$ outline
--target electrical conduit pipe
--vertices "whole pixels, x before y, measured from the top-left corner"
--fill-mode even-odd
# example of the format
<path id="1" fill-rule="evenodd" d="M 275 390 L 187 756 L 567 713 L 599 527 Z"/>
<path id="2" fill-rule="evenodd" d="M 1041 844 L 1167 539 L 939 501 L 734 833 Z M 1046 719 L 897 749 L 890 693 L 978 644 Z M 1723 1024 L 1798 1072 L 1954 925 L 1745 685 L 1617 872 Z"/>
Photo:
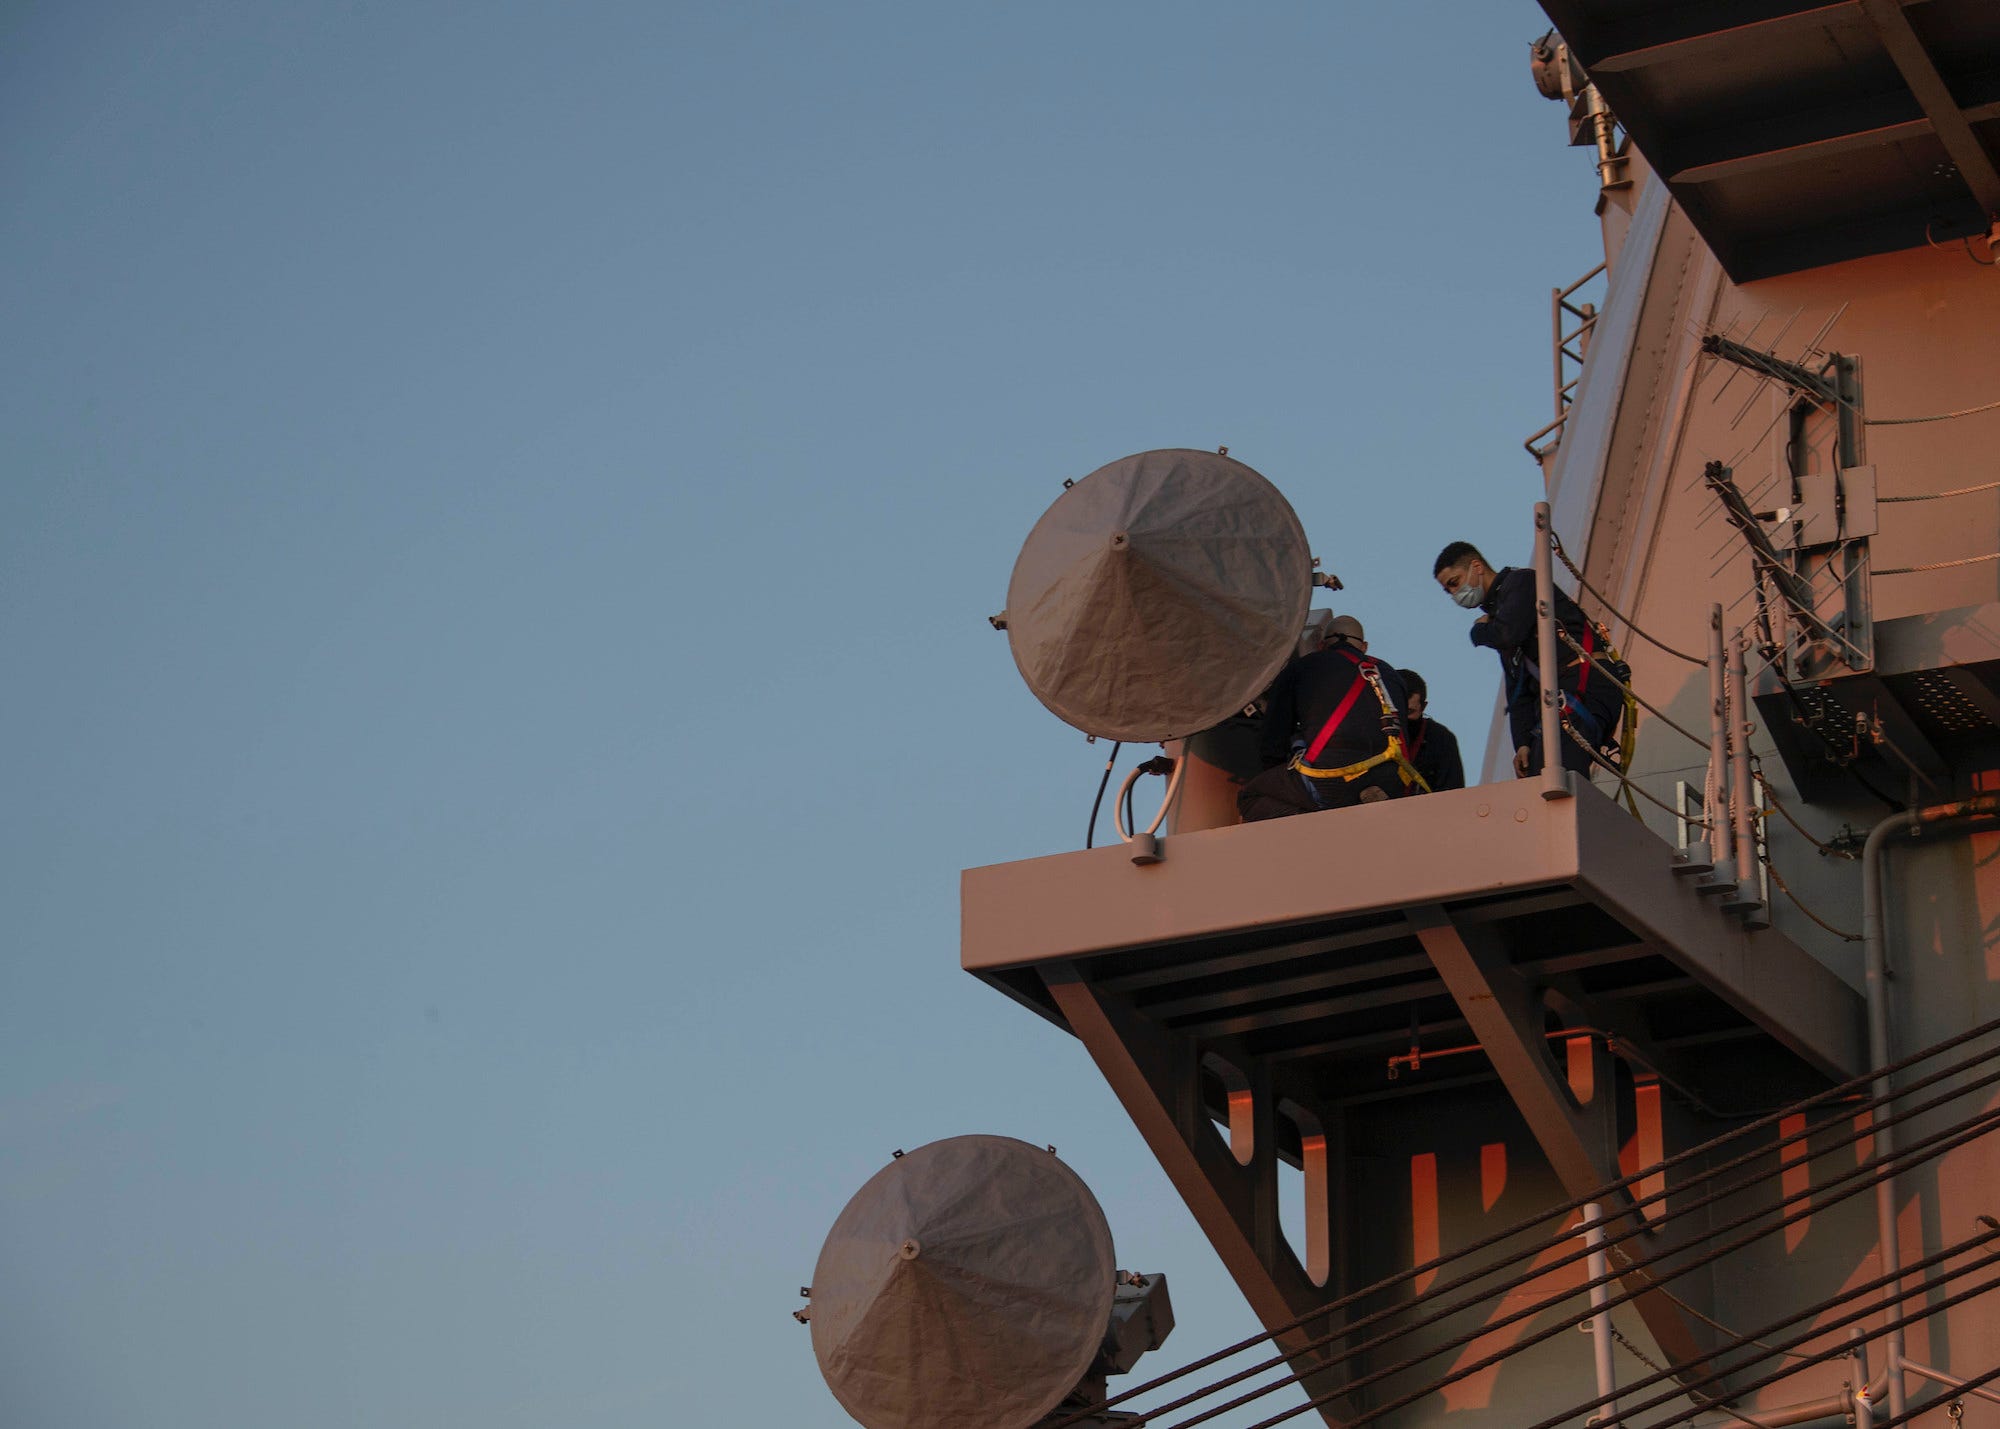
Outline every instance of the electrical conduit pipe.
<path id="1" fill-rule="evenodd" d="M 1892 1062 L 1883 907 L 1883 859 L 1890 839 L 1936 828 L 1951 837 L 1979 832 L 1980 821 L 2000 818 L 2000 795 L 1983 795 L 1902 811 L 1881 821 L 1869 832 L 1862 853 L 1864 970 L 1870 1062 L 1878 1069 Z M 1874 1187 L 1882 1275 L 1899 1277 L 1900 1255 L 1897 1239 L 1897 1204 L 1893 1177 L 1885 1177 Z M 1899 1328 L 1885 1336 L 1885 1366 L 1890 1418 L 1902 1417 L 1907 1405 L 1902 1371 L 1903 1335 Z M 1893 1114 L 1890 1077 L 1879 1076 L 1870 1089 L 1879 1100 L 1872 1148 L 1878 1163 L 1894 1154 L 1894 1128 L 1881 1123 Z M 1900 1278 L 1888 1281 L 1889 1305 L 1899 1302 L 1902 1292 Z"/>

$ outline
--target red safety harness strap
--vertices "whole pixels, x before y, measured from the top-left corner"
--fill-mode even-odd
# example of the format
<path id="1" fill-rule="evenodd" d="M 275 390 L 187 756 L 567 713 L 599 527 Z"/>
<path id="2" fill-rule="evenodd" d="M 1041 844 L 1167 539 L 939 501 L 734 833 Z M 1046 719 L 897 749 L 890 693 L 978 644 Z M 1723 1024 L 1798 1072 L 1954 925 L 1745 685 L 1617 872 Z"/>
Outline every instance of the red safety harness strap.
<path id="1" fill-rule="evenodd" d="M 1350 712 L 1368 683 L 1364 675 L 1358 677 L 1331 714 L 1305 753 L 1305 763 L 1315 762 L 1338 728 Z M 1344 648 L 1336 646 L 1335 650 L 1356 665 L 1358 672 L 1374 665 L 1372 660 L 1359 656 Z"/>

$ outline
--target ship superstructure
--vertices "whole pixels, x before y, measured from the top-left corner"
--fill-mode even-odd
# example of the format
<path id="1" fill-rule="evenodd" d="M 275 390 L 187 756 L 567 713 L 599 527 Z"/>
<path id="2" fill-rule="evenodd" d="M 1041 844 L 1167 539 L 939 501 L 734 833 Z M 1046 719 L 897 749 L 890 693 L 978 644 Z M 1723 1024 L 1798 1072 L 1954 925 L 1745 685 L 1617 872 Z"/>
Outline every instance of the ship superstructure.
<path id="1" fill-rule="evenodd" d="M 2000 1298 L 1986 1292 L 1999 1242 L 2000 997 L 2000 598 L 2000 171 L 2000 6 L 1965 0 L 1661 4 L 1544 0 L 1555 30 L 1535 48 L 1535 77 L 1600 167 L 1604 266 L 1551 292 L 1552 419 L 1527 440 L 1520 534 L 1545 580 L 1578 598 L 1630 664 L 1639 739 L 1628 765 L 1583 778 L 1510 779 L 1497 727 L 1482 784 L 1464 790 L 1236 827 L 1241 731 L 1213 729 L 1170 742 L 1176 788 L 1162 836 L 966 872 L 962 965 L 1081 1039 L 1268 1331 L 1276 1363 L 1262 1378 L 1147 1421 L 1174 1425 L 1274 1377 L 1300 1383 L 1326 1423 L 1494 1425 L 1999 1421 Z M 1146 1411 L 1202 1384 L 1193 1377 L 1102 1412 Z"/>

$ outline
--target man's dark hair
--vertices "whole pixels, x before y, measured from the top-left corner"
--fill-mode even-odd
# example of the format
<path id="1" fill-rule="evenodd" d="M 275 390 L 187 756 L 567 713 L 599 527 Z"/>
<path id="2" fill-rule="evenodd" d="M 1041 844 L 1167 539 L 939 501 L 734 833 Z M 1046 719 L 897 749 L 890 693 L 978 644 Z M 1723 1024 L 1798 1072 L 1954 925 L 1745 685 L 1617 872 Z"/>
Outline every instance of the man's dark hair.
<path id="1" fill-rule="evenodd" d="M 1470 558 L 1476 558 L 1489 565 L 1479 550 L 1468 542 L 1456 541 L 1447 545 L 1438 556 L 1434 564 L 1433 576 L 1435 577 L 1446 569 Z"/>
<path id="2" fill-rule="evenodd" d="M 1421 703 L 1427 704 L 1428 699 L 1426 683 L 1420 675 L 1413 670 L 1404 669 L 1396 671 L 1406 691 L 1417 696 Z"/>

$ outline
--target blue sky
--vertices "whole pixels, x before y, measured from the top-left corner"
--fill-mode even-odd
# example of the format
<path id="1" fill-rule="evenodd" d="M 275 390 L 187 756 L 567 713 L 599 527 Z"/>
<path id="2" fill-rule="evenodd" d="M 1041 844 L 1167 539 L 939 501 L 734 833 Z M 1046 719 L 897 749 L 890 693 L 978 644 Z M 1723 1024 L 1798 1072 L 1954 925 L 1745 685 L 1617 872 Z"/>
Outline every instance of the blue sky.
<path id="1" fill-rule="evenodd" d="M 0 426 L 0 654 L 8 671 L 0 842 L 0 1419 L 29 1426 L 844 1424 L 789 1313 L 838 1208 L 893 1149 L 973 1130 L 1056 1143 L 1104 1201 L 1124 1264 L 1170 1273 L 1181 1325 L 1161 1367 L 1252 1327 L 1202 1238 L 1076 1045 L 956 970 L 957 870 L 1078 845 L 1102 755 L 1034 703 L 990 629 L 1018 543 L 1066 478 L 1146 447 L 1227 445 L 1286 491 L 1382 654 L 1421 669 L 1476 760 L 1496 673 L 1428 582 L 1430 556 L 1459 536 L 1519 555 L 1539 480 L 1519 441 L 1548 415 L 1547 293 L 1598 260 L 1591 165 L 1527 77 L 1533 4 L 1284 5 L 20 4 L 0 17 Z"/>

